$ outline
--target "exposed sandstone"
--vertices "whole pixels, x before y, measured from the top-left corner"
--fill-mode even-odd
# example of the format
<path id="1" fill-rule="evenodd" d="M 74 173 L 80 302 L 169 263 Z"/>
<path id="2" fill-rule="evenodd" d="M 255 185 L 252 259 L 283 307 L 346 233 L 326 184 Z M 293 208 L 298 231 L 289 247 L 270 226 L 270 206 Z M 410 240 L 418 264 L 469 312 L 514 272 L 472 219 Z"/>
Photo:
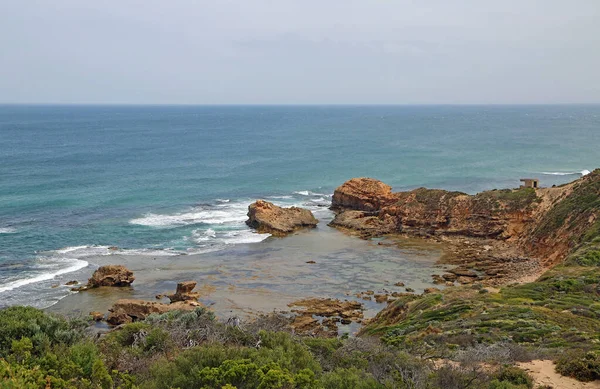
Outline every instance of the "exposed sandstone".
<path id="1" fill-rule="evenodd" d="M 121 265 L 105 265 L 107 266 L 102 266 L 96 270 L 88 281 L 87 287 L 114 286 L 118 287 L 130 285 L 135 279 L 132 271 Z"/>
<path id="2" fill-rule="evenodd" d="M 151 314 L 155 313 L 160 314 L 176 310 L 186 310 L 191 311 L 202 305 L 201 303 L 190 301 L 181 301 L 170 304 L 166 304 L 158 302 L 133 299 L 120 299 L 115 302 L 110 310 L 107 318 L 107 322 L 112 325 L 118 325 L 144 319 Z"/>
<path id="3" fill-rule="evenodd" d="M 370 178 L 353 178 L 342 185 L 335 190 L 332 200 L 332 209 L 341 208 L 345 209 L 372 212 L 377 211 L 383 207 L 394 202 L 395 198 L 391 191 L 391 187 L 378 180 Z"/>
<path id="4" fill-rule="evenodd" d="M 186 282 L 181 282 L 177 284 L 176 292 L 173 294 L 167 296 L 172 303 L 180 301 L 189 301 L 187 300 L 196 301 L 199 297 L 201 293 L 193 292 L 193 290 L 197 283 L 194 281 L 184 281 Z"/>
<path id="5" fill-rule="evenodd" d="M 245 223 L 249 226 L 256 229 L 260 233 L 269 233 L 276 236 L 284 236 L 301 228 L 311 228 L 316 227 L 318 221 L 313 215 L 311 211 L 297 207 L 283 208 L 263 200 L 258 200 L 248 207 L 248 219 Z"/>
<path id="6" fill-rule="evenodd" d="M 324 298 L 307 298 L 288 304 L 291 307 L 303 307 L 301 308 L 292 309 L 292 311 L 301 315 L 313 315 L 327 317 L 337 317 L 355 320 L 357 320 L 363 317 L 362 311 L 363 307 L 361 303 L 354 301 L 341 301 L 336 299 Z"/>

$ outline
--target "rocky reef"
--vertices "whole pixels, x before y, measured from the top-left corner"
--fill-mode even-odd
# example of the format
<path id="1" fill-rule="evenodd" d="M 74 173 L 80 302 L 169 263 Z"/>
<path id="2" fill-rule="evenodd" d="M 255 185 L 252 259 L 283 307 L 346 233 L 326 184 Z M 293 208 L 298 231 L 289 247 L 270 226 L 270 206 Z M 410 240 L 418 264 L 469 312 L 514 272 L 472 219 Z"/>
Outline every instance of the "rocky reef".
<path id="1" fill-rule="evenodd" d="M 249 226 L 256 229 L 260 233 L 269 233 L 275 236 L 284 236 L 297 230 L 303 228 L 313 228 L 317 225 L 318 221 L 313 215 L 311 211 L 297 207 L 283 208 L 263 200 L 258 200 L 248 207 L 248 219 L 245 223 Z"/>

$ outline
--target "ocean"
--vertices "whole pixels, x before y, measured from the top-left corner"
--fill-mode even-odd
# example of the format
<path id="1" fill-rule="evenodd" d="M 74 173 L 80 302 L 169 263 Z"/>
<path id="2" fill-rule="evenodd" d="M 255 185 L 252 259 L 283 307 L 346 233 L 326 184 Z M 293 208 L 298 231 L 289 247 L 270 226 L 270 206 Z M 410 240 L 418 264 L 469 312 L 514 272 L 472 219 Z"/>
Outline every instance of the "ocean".
<path id="1" fill-rule="evenodd" d="M 247 206 L 259 197 L 284 206 L 297 205 L 311 209 L 319 219 L 327 221 L 332 217 L 327 207 L 334 189 L 349 178 L 363 176 L 375 177 L 401 190 L 424 186 L 474 193 L 485 189 L 517 187 L 522 177 L 538 177 L 543 187 L 569 182 L 600 165 L 600 105 L 512 106 L 48 106 L 0 105 L 0 305 L 25 304 L 46 308 L 70 293 L 68 289 L 55 286 L 72 277 L 89 275 L 101 256 L 172 257 L 173 262 L 190 255 L 215 259 L 216 253 L 229 249 L 234 261 L 243 261 L 244 250 L 232 249 L 266 243 L 267 235 L 258 235 L 245 226 Z"/>

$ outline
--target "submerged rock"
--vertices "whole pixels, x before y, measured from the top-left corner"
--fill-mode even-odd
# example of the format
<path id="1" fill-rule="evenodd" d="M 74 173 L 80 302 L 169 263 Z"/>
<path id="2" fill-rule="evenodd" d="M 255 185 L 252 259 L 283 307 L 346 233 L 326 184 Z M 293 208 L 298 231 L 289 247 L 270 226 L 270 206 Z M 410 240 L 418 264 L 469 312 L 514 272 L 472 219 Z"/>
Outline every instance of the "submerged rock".
<path id="1" fill-rule="evenodd" d="M 122 265 L 105 265 L 107 266 L 102 266 L 96 270 L 88 281 L 87 287 L 91 288 L 103 286 L 112 286 L 121 287 L 130 285 L 135 279 L 133 272 Z"/>
<path id="2" fill-rule="evenodd" d="M 255 229 L 260 233 L 269 233 L 278 236 L 284 236 L 298 229 L 307 227 L 312 228 L 316 226 L 318 221 L 313 215 L 311 211 L 297 207 L 283 208 L 263 200 L 258 200 L 249 206 L 247 225 Z"/>

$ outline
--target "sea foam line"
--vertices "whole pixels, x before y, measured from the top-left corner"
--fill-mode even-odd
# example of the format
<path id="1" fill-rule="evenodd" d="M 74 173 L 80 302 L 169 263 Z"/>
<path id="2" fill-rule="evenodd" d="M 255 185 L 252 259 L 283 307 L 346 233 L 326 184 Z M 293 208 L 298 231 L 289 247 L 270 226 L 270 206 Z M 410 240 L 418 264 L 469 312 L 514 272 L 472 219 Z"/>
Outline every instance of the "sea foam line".
<path id="1" fill-rule="evenodd" d="M 579 175 L 584 176 L 591 173 L 590 172 L 590 171 L 586 169 L 585 169 L 581 171 L 569 172 L 543 172 L 540 174 L 551 175 L 560 176 L 575 175 Z"/>
<path id="2" fill-rule="evenodd" d="M 79 270 L 88 266 L 88 262 L 83 260 L 73 259 L 63 259 L 66 261 L 72 262 L 71 266 L 52 272 L 44 273 L 33 277 L 20 279 L 9 283 L 1 287 L 0 288 L 0 293 L 12 290 L 16 288 L 30 284 L 53 279 L 57 276 L 60 275 L 73 272 Z"/>

